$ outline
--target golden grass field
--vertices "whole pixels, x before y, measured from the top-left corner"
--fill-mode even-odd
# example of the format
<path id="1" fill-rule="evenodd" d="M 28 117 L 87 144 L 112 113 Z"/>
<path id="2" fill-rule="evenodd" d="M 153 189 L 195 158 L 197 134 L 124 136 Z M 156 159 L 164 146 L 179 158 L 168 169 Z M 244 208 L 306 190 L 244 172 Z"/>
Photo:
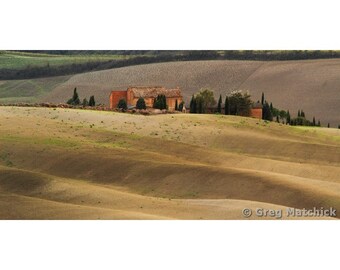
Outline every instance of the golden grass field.
<path id="1" fill-rule="evenodd" d="M 340 208 L 340 129 L 293 127 L 249 118 L 219 115 L 171 114 L 147 116 L 108 112 L 66 109 L 11 107 L 0 107 L 0 219 L 244 219 L 241 212 L 243 208 L 262 207 L 268 209 L 327 207 Z"/>

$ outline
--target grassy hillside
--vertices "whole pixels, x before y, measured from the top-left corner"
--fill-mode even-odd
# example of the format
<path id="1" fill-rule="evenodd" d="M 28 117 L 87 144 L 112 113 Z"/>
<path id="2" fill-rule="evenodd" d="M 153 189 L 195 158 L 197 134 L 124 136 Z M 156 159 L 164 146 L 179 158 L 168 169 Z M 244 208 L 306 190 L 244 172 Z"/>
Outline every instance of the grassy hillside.
<path id="1" fill-rule="evenodd" d="M 59 85 L 67 81 L 71 76 L 57 76 L 59 77 L 43 78 L 23 80 L 18 80 L 0 81 L 0 103 L 9 103 L 26 102 L 30 103 L 39 102 L 41 98 L 45 96 Z"/>
<path id="2" fill-rule="evenodd" d="M 106 112 L 61 109 L 0 107 L 1 122 L 0 137 L 0 190 L 2 194 L 0 201 L 0 218 L 60 218 L 153 219 L 179 219 L 242 219 L 241 210 L 245 207 L 266 207 L 272 209 L 281 209 L 287 206 L 296 208 L 311 207 L 340 207 L 340 130 L 336 129 L 290 127 L 248 118 L 228 116 L 180 114 L 170 115 L 146 116 Z"/>

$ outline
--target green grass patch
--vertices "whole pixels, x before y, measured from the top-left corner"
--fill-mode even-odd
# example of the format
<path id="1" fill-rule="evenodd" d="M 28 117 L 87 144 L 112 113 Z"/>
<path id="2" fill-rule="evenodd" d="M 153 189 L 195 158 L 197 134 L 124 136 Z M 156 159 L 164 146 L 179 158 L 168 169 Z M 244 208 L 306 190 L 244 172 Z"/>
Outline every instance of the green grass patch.
<path id="1" fill-rule="evenodd" d="M 13 166 L 13 162 L 10 160 L 10 156 L 9 153 L 5 152 L 1 152 L 3 153 L 0 153 L 0 160 L 2 160 L 5 164 L 6 166 L 11 167 Z"/>
<path id="2" fill-rule="evenodd" d="M 21 69 L 34 67 L 55 66 L 68 65 L 85 63 L 90 62 L 102 62 L 119 59 L 126 59 L 133 56 L 109 54 L 102 55 L 98 54 L 92 55 L 87 54 L 83 55 L 82 54 L 72 55 L 58 55 L 38 53 L 17 52 L 7 51 L 3 51 L 0 54 L 0 69 Z"/>
<path id="3" fill-rule="evenodd" d="M 46 78 L 33 79 L 23 80 L 15 80 L 3 81 L 0 84 L 0 103 L 21 102 L 35 102 L 39 98 L 47 94 L 60 84 L 66 82 L 71 76 L 58 76 L 60 77 Z"/>
<path id="4" fill-rule="evenodd" d="M 75 147 L 79 145 L 79 143 L 73 140 L 57 138 L 50 137 L 52 138 L 29 137 L 18 136 L 8 135 L 0 135 L 0 141 L 9 142 L 20 143 L 29 144 L 44 145 L 61 147 L 70 148 Z"/>

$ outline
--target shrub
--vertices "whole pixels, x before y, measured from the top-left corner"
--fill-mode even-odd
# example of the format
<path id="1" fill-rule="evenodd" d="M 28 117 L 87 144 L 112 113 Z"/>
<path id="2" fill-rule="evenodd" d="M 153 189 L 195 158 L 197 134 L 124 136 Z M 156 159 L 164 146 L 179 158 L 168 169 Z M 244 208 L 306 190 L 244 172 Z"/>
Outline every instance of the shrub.
<path id="1" fill-rule="evenodd" d="M 89 105 L 89 103 L 86 98 L 84 98 L 82 103 L 83 104 L 81 105 L 85 107 Z"/>
<path id="2" fill-rule="evenodd" d="M 137 101 L 136 106 L 136 108 L 141 110 L 142 109 L 146 109 L 146 106 L 144 98 L 140 97 Z"/>
<path id="3" fill-rule="evenodd" d="M 118 103 L 118 108 L 125 110 L 127 110 L 127 104 L 125 99 L 120 99 Z"/>

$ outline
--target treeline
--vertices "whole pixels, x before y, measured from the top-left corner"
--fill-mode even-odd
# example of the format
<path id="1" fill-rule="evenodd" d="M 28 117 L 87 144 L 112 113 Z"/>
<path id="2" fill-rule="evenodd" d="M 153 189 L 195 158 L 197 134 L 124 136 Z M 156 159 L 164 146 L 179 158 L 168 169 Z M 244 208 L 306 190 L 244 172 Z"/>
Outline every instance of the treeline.
<path id="1" fill-rule="evenodd" d="M 174 59 L 183 57 L 190 60 L 203 59 L 209 58 L 214 59 L 224 59 L 247 60 L 294 60 L 309 59 L 332 58 L 340 58 L 340 51 L 334 50 L 21 50 L 21 52 L 40 53 L 58 55 L 118 55 L 163 56 L 172 56 Z"/>
<path id="2" fill-rule="evenodd" d="M 105 54 L 128 55 L 135 55 L 127 59 L 119 59 L 104 61 L 91 61 L 84 63 L 75 63 L 66 65 L 54 66 L 47 65 L 38 67 L 30 66 L 20 70 L 10 69 L 0 69 L 0 80 L 25 79 L 43 77 L 67 75 L 92 71 L 123 67 L 127 66 L 153 63 L 177 61 L 219 60 L 260 60 L 264 61 L 279 60 L 297 60 L 310 59 L 333 58 L 340 58 L 340 51 L 325 51 L 317 50 L 311 51 L 307 50 L 283 51 L 260 51 L 250 50 L 238 51 L 234 50 L 222 51 L 211 51 L 207 50 L 193 51 L 143 51 L 141 50 L 129 51 L 47 51 L 39 50 L 41 51 L 23 51 L 33 53 L 44 53 L 60 55 L 82 55 Z"/>

